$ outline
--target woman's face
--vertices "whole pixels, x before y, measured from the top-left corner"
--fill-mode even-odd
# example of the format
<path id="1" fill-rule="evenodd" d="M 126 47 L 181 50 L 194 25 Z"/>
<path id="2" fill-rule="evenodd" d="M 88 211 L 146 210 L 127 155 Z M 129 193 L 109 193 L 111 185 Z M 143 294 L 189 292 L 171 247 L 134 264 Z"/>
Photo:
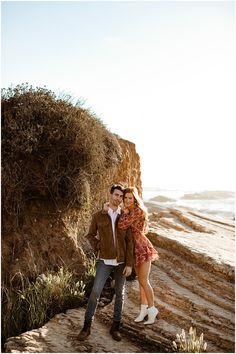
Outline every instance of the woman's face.
<path id="1" fill-rule="evenodd" d="M 124 205 L 127 209 L 128 208 L 134 204 L 134 197 L 132 193 L 126 193 L 124 197 Z"/>

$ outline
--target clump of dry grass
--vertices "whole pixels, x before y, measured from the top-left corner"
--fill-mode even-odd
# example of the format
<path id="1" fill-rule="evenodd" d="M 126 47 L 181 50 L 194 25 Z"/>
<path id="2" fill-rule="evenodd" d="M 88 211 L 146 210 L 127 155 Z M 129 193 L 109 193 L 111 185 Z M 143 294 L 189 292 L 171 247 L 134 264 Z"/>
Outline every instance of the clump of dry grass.
<path id="1" fill-rule="evenodd" d="M 176 336 L 176 340 L 172 342 L 173 351 L 183 353 L 185 352 L 190 353 L 201 353 L 206 351 L 207 347 L 207 343 L 203 341 L 204 336 L 202 332 L 199 338 L 198 336 L 197 336 L 195 328 L 190 327 L 189 332 L 190 333 L 186 334 L 184 329 L 183 328 L 181 334 L 177 334 Z"/>
<path id="2" fill-rule="evenodd" d="M 10 214 L 19 215 L 24 209 L 28 201 L 33 199 L 54 201 L 55 205 L 60 201 L 67 207 L 75 206 L 79 207 L 89 202 L 91 188 L 98 186 L 107 169 L 119 162 L 121 158 L 121 149 L 116 137 L 107 130 L 99 118 L 81 107 L 79 103 L 73 104 L 70 95 L 59 98 L 51 91 L 44 88 L 34 88 L 26 84 L 15 86 L 15 88 L 2 89 L 2 162 L 3 210 Z"/>

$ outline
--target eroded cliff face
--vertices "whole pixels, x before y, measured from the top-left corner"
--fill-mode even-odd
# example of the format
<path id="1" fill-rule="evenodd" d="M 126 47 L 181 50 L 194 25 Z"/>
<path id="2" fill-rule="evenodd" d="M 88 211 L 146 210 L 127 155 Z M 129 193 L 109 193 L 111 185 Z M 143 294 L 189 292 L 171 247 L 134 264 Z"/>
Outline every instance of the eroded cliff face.
<path id="1" fill-rule="evenodd" d="M 17 278 L 17 274 L 22 274 L 31 277 L 49 270 L 54 270 L 59 266 L 64 266 L 76 274 L 81 275 L 85 269 L 86 252 L 89 247 L 84 237 L 88 229 L 92 214 L 101 208 L 104 202 L 108 198 L 110 186 L 114 183 L 122 182 L 131 185 L 136 185 L 140 192 L 142 191 L 140 171 L 140 160 L 133 143 L 119 138 L 119 143 L 122 149 L 122 159 L 118 166 L 108 169 L 98 190 L 92 193 L 90 191 L 89 201 L 80 209 L 73 208 L 67 209 L 62 205 L 54 205 L 50 203 L 38 201 L 32 201 L 28 204 L 26 213 L 17 220 L 9 215 L 3 215 L 2 242 L 2 275 L 3 279 Z"/>
<path id="2" fill-rule="evenodd" d="M 139 156 L 136 151 L 135 144 L 123 139 L 119 139 L 119 143 L 122 149 L 122 154 L 123 156 L 122 163 L 117 166 L 114 171 L 114 173 L 112 177 L 113 180 L 122 181 L 128 185 L 131 186 L 136 186 L 138 189 L 141 196 L 142 192 L 141 173 L 140 160 Z"/>

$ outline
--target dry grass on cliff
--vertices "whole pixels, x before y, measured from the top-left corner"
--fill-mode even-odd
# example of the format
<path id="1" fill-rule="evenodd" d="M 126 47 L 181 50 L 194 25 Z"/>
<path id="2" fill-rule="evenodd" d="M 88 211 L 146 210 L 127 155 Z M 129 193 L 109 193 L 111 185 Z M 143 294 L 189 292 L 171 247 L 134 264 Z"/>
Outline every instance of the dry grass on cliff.
<path id="1" fill-rule="evenodd" d="M 87 283 L 91 282 L 91 278 L 79 279 L 66 269 L 61 268 L 56 272 L 52 273 L 48 271 L 36 277 L 34 281 L 29 279 L 21 273 L 17 274 L 19 282 L 18 286 L 9 284 L 6 287 L 3 283 L 1 288 L 2 308 L 2 346 L 8 337 L 15 336 L 23 332 L 40 327 L 56 314 L 64 311 L 68 309 L 80 307 L 86 302 L 85 293 Z"/>
<path id="2" fill-rule="evenodd" d="M 56 203 L 61 200 L 65 206 L 80 206 L 89 201 L 89 196 L 92 188 L 98 185 L 107 168 L 118 163 L 121 158 L 121 149 L 115 136 L 109 132 L 97 117 L 81 107 L 79 103 L 73 104 L 70 95 L 59 98 L 51 91 L 44 88 L 33 88 L 26 84 L 2 90 L 2 160 L 3 210 L 16 215 L 23 211 L 27 201 L 34 199 L 50 200 Z"/>

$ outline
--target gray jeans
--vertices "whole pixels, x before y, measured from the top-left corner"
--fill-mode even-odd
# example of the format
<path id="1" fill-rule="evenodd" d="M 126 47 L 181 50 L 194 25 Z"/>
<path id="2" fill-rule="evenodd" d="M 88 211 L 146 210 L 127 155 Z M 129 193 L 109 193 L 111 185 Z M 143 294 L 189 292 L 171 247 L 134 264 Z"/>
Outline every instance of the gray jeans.
<path id="1" fill-rule="evenodd" d="M 98 260 L 96 267 L 96 275 L 91 293 L 88 302 L 87 308 L 85 314 L 85 321 L 90 321 L 92 320 L 97 307 L 98 301 L 106 281 L 113 270 L 114 272 L 115 288 L 115 292 L 116 298 L 115 296 L 114 313 L 114 321 L 120 321 L 121 319 L 122 310 L 124 302 L 125 289 L 125 285 L 126 277 L 122 274 L 126 264 L 123 263 L 116 266 L 109 265 L 105 265 L 104 260 Z"/>

